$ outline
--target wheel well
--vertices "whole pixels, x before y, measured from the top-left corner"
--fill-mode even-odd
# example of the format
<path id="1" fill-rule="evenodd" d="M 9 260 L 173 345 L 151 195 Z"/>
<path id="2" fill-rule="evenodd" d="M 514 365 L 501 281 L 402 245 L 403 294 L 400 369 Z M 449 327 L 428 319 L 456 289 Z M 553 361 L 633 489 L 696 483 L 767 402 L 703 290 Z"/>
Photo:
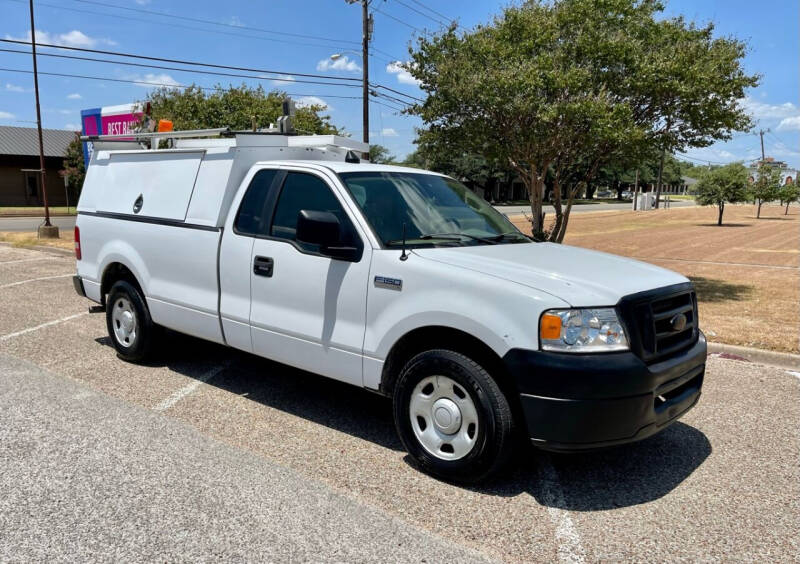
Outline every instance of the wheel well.
<path id="1" fill-rule="evenodd" d="M 427 350 L 444 349 L 460 353 L 470 358 L 482 366 L 495 380 L 512 406 L 518 403 L 518 394 L 516 386 L 502 359 L 484 342 L 470 334 L 454 328 L 441 326 L 430 326 L 413 330 L 399 339 L 389 352 L 383 368 L 380 387 L 380 392 L 391 397 L 396 382 L 402 369 L 408 361 L 416 355 Z"/>
<path id="2" fill-rule="evenodd" d="M 103 305 L 105 305 L 106 296 L 112 287 L 117 281 L 124 280 L 130 283 L 144 296 L 141 286 L 132 271 L 122 263 L 115 262 L 108 265 L 103 274 L 101 282 L 101 300 Z"/>

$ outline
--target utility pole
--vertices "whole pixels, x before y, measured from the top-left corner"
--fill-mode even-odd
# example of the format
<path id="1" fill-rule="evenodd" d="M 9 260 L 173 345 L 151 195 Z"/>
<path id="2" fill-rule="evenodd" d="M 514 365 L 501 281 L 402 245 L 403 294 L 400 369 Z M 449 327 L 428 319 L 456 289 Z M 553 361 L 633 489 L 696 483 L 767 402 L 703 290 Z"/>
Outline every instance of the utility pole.
<path id="1" fill-rule="evenodd" d="M 33 0 L 30 0 L 29 5 L 30 11 L 31 33 L 31 41 L 33 64 L 33 71 L 35 91 L 35 98 L 38 136 L 40 168 L 40 177 L 42 196 L 45 212 L 45 222 L 39 229 L 39 233 L 40 237 L 53 238 L 58 238 L 58 228 L 51 225 L 47 197 L 45 177 L 45 167 L 42 126 L 39 94 L 35 31 L 35 24 Z"/>
<path id="2" fill-rule="evenodd" d="M 637 167 L 635 181 L 635 186 L 633 198 L 633 210 L 636 211 L 637 209 L 638 190 L 639 174 L 639 170 Z"/>
<path id="3" fill-rule="evenodd" d="M 770 129 L 764 130 L 763 129 L 759 131 L 761 146 L 762 164 L 765 160 L 764 141 L 763 136 L 764 138 L 764 133 L 766 133 L 770 131 Z"/>
<path id="4" fill-rule="evenodd" d="M 372 18 L 368 11 L 369 4 L 369 0 L 361 0 L 362 8 L 362 59 L 363 69 L 362 102 L 363 106 L 362 110 L 363 114 L 363 142 L 369 144 L 369 43 L 372 32 Z"/>

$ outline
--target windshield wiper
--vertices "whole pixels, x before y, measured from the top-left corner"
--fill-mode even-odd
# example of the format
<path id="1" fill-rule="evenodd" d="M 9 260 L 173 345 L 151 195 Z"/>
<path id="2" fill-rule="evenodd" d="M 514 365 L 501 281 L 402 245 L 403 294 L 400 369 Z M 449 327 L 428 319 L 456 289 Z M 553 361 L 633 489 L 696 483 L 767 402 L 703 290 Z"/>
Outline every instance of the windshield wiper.
<path id="1" fill-rule="evenodd" d="M 430 239 L 459 240 L 462 238 L 466 238 L 490 244 L 496 244 L 497 241 L 493 238 L 487 238 L 476 236 L 461 232 L 457 233 L 428 234 L 422 235 L 416 238 L 425 240 Z"/>
<path id="2" fill-rule="evenodd" d="M 508 239 L 525 240 L 529 239 L 523 234 L 519 232 L 507 232 L 505 233 L 499 234 L 495 236 L 489 237 L 492 241 L 497 242 L 503 241 Z"/>

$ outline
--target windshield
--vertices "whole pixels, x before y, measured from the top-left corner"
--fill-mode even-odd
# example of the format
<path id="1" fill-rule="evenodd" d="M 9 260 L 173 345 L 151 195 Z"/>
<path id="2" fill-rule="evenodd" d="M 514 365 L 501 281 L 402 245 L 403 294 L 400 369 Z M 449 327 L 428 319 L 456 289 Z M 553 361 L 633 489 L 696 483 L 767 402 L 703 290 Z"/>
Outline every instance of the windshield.
<path id="1" fill-rule="evenodd" d="M 394 247 L 402 245 L 404 226 L 406 243 L 410 247 L 448 245 L 474 245 L 531 242 L 502 214 L 462 184 L 450 178 L 431 174 L 419 173 L 373 171 L 341 173 L 340 176 L 376 234 L 385 246 Z"/>

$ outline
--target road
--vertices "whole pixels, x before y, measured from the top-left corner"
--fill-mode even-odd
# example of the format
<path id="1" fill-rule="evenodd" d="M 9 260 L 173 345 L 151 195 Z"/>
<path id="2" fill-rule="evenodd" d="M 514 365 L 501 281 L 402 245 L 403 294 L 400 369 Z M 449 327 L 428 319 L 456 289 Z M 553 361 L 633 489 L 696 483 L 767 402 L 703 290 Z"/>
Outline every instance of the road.
<path id="1" fill-rule="evenodd" d="M 0 217 L 0 231 L 35 231 L 44 219 L 40 217 Z M 572 213 L 578 213 L 594 211 L 623 210 L 631 209 L 631 202 L 624 203 L 605 203 L 578 205 L 573 207 Z M 75 217 L 62 216 L 51 218 L 51 222 L 63 230 L 73 230 L 75 223 Z M 530 214 L 530 206 L 495 206 L 498 210 L 507 215 Z M 680 207 L 695 206 L 694 200 L 689 201 L 671 201 L 671 207 Z M 544 211 L 548 214 L 554 213 L 552 206 L 545 206 Z"/>
<path id="2" fill-rule="evenodd" d="M 495 483 L 466 489 L 431 479 L 413 468 L 394 432 L 389 401 L 365 391 L 192 338 L 167 334 L 158 360 L 146 366 L 127 364 L 116 358 L 108 341 L 103 314 L 87 314 L 87 303 L 71 289 L 72 258 L 0 245 L 0 490 L 0 561 L 148 560 L 171 561 L 243 560 L 388 561 L 785 561 L 797 559 L 800 522 L 800 486 L 797 423 L 800 419 L 800 377 L 784 370 L 710 356 L 702 399 L 681 421 L 641 443 L 593 453 L 565 456 L 536 453 L 521 442 L 512 470 Z"/>
<path id="3" fill-rule="evenodd" d="M 44 221 L 43 217 L 0 217 L 0 231 L 12 231 L 16 232 L 29 231 L 36 231 L 38 227 Z M 67 231 L 71 231 L 75 226 L 75 216 L 58 216 L 56 217 L 51 217 L 51 223 L 59 227 L 60 230 Z"/>

